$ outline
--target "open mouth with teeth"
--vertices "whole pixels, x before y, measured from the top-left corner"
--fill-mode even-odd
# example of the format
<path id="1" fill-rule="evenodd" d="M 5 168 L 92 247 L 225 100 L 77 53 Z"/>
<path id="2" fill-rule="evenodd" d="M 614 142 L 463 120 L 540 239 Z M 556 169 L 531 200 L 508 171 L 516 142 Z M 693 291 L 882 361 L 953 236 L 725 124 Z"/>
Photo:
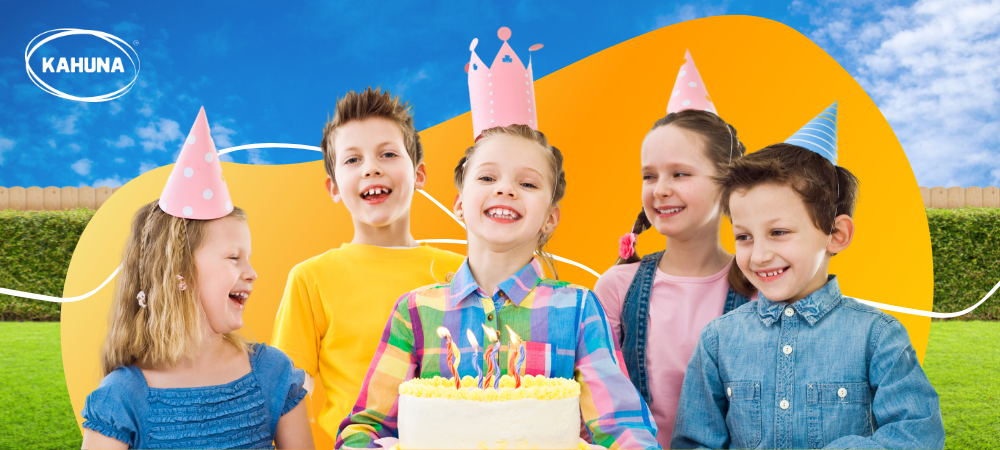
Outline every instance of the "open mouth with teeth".
<path id="1" fill-rule="evenodd" d="M 521 219 L 523 217 L 512 209 L 501 207 L 492 207 L 483 212 L 485 216 L 495 221 L 503 223 L 510 223 Z"/>
<path id="2" fill-rule="evenodd" d="M 251 291 L 237 291 L 229 293 L 230 300 L 238 305 L 240 309 L 243 309 L 247 301 Z"/>
<path id="3" fill-rule="evenodd" d="M 684 210 L 687 207 L 670 207 L 666 208 L 657 208 L 655 209 L 658 215 L 662 217 L 666 216 L 667 217 L 674 215 Z"/>
<path id="4" fill-rule="evenodd" d="M 755 275 L 765 282 L 773 281 L 777 279 L 791 267 L 787 266 L 782 268 L 776 269 L 772 269 L 765 271 L 754 271 Z"/>
<path id="5" fill-rule="evenodd" d="M 360 194 L 361 198 L 366 202 L 370 204 L 377 204 L 386 200 L 393 190 L 383 186 L 375 186 L 377 187 L 372 187 Z"/>

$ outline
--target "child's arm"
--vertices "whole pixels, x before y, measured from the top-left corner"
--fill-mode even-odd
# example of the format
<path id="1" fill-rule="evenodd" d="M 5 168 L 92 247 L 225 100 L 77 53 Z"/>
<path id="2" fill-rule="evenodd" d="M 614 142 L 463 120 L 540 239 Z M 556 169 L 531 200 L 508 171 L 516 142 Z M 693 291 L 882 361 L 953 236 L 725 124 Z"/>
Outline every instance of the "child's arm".
<path id="1" fill-rule="evenodd" d="M 945 436 L 938 396 L 919 364 L 907 333 L 902 324 L 893 318 L 887 318 L 880 328 L 872 333 L 871 358 L 869 365 L 869 383 L 874 392 L 872 403 L 872 413 L 879 428 L 869 437 L 847 436 L 832 441 L 824 448 L 944 448 Z"/>
<path id="2" fill-rule="evenodd" d="M 718 351 L 718 336 L 710 323 L 703 330 L 687 368 L 683 383 L 670 446 L 675 449 L 700 448 L 729 448 L 730 440 L 726 419 L 728 404 L 715 357 Z"/>
<path id="3" fill-rule="evenodd" d="M 314 444 L 307 414 L 306 401 L 300 401 L 298 405 L 280 418 L 278 424 L 274 441 L 277 449 L 315 449 Z"/>
<path id="4" fill-rule="evenodd" d="M 105 436 L 96 431 L 84 427 L 83 439 L 81 449 L 128 449 L 129 445 L 123 442 L 113 438 Z"/>
<path id="5" fill-rule="evenodd" d="M 613 337 L 603 310 L 592 292 L 586 291 L 579 324 L 575 377 L 581 385 L 580 404 L 583 418 L 592 435 L 594 443 L 611 449 L 624 448 L 634 449 L 643 448 L 660 448 L 655 438 L 656 426 L 646 405 L 630 381 L 614 352 Z"/>
<path id="6" fill-rule="evenodd" d="M 401 383 L 416 376 L 418 368 L 417 360 L 412 353 L 414 341 L 409 305 L 410 292 L 399 298 L 387 323 L 361 389 L 359 397 L 350 415 L 341 423 L 336 442 L 336 448 L 357 448 L 374 447 L 376 438 L 397 437 L 398 391 Z"/>

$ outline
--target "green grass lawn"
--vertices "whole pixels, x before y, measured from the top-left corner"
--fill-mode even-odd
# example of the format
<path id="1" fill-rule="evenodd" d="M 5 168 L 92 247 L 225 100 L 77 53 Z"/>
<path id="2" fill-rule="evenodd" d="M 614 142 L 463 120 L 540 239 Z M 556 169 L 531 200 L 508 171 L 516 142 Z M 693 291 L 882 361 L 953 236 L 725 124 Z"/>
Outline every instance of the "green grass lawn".
<path id="1" fill-rule="evenodd" d="M 0 322 L 0 407 L 0 448 L 43 449 L 57 449 L 80 448 L 82 440 L 68 395 L 61 357 L 60 330 L 58 322 Z"/>
<path id="2" fill-rule="evenodd" d="M 946 449 L 1000 448 L 1000 322 L 970 321 L 946 321 L 932 323 L 930 339 L 923 368 L 939 395 L 946 434 Z"/>
<path id="3" fill-rule="evenodd" d="M 81 440 L 67 392 L 61 360 L 58 323 L 0 322 L 0 439 L 0 448 L 45 449 L 80 448 Z M 950 449 L 1000 448 L 1000 331 L 1000 322 L 961 321 L 933 322 L 924 369 L 940 397 L 946 432 L 946 447 Z"/>

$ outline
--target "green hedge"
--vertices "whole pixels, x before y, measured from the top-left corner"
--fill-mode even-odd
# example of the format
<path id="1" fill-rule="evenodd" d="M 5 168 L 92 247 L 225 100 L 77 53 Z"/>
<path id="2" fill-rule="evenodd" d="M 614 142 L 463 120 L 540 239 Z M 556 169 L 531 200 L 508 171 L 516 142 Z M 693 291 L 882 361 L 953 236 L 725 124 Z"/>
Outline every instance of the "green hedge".
<path id="1" fill-rule="evenodd" d="M 1000 279 L 1000 208 L 962 208 L 958 209 L 926 209 L 931 238 L 934 264 L 934 312 L 957 312 L 972 306 L 984 297 Z M 959 318 L 965 320 L 1000 320 L 1000 292 L 996 294 L 971 313 Z"/>
<path id="2" fill-rule="evenodd" d="M 68 267 L 79 238 L 95 211 L 83 208 L 65 211 L 26 211 L 0 210 L 0 287 L 39 294 L 61 297 Z M 58 321 L 60 317 L 61 303 L 26 299 L 0 294 L 0 320 L 33 321 Z"/>
<path id="3" fill-rule="evenodd" d="M 1000 208 L 964 208 L 960 209 L 927 209 L 927 215 L 934 257 L 934 310 L 940 312 L 960 311 L 978 302 L 1000 279 Z M 0 287 L 61 297 L 65 277 L 73 251 L 81 233 L 95 211 L 82 209 L 55 212 L 45 211 L 24 212 L 8 210 L 0 211 Z M 0 320 L 59 320 L 60 304 L 0 295 Z M 1000 320 L 1000 292 L 972 313 L 960 318 L 967 320 Z"/>

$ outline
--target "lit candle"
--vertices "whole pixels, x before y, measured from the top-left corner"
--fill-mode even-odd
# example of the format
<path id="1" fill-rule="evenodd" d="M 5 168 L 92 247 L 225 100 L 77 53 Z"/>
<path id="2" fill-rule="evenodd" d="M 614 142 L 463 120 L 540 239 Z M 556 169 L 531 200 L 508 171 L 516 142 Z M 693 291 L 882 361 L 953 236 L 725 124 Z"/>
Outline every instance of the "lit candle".
<path id="1" fill-rule="evenodd" d="M 498 355 L 500 344 L 496 331 L 483 325 L 483 328 L 491 344 L 484 353 L 487 359 L 487 370 L 486 379 L 483 385 L 487 387 L 493 384 L 495 388 L 499 386 L 500 373 L 500 369 L 498 361 Z"/>
<path id="2" fill-rule="evenodd" d="M 520 387 L 520 376 L 519 372 L 520 366 L 516 364 L 519 355 L 523 357 L 521 340 L 517 334 L 508 326 L 505 325 L 510 337 L 510 343 L 508 347 L 508 372 L 514 379 L 515 383 L 515 387 Z"/>
<path id="3" fill-rule="evenodd" d="M 479 347 L 478 341 L 475 336 L 471 329 L 467 329 L 467 337 L 469 341 L 473 348 L 473 365 L 477 373 L 476 379 L 479 387 L 481 390 L 483 388 L 482 369 L 481 364 L 483 359 L 479 358 L 478 345 Z"/>
<path id="4" fill-rule="evenodd" d="M 450 332 L 447 328 L 441 326 L 437 328 L 437 335 L 446 340 L 447 360 L 447 364 L 450 371 L 456 384 L 456 389 L 461 389 L 461 381 L 458 375 L 457 368 L 460 361 L 461 355 L 452 339 Z"/>

